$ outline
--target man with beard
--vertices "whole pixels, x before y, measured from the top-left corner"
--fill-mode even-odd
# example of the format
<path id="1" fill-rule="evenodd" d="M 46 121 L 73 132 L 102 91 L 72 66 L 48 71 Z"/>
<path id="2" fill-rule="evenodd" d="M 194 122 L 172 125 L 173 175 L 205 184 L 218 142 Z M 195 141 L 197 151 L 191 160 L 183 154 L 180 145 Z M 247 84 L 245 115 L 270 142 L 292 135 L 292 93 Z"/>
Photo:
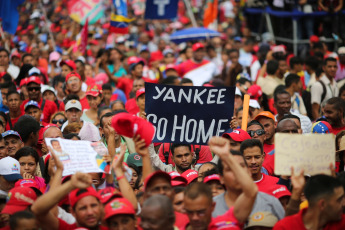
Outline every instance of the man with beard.
<path id="1" fill-rule="evenodd" d="M 323 109 L 324 113 L 324 115 L 332 127 L 333 131 L 331 132 L 336 135 L 339 131 L 345 130 L 345 123 L 344 119 L 345 113 L 345 103 L 341 98 L 337 97 L 328 100 L 325 105 Z"/>

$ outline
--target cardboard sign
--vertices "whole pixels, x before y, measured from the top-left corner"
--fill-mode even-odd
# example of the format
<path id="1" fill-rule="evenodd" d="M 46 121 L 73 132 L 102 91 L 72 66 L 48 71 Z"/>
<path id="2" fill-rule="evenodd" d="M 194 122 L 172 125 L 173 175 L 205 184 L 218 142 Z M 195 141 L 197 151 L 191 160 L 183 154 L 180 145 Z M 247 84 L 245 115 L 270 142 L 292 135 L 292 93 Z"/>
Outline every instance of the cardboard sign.
<path id="1" fill-rule="evenodd" d="M 55 154 L 60 160 L 64 166 L 63 176 L 73 175 L 77 172 L 82 172 L 86 173 L 95 172 L 105 172 L 109 173 L 109 165 L 103 161 L 102 157 L 108 153 L 107 149 L 102 142 L 79 141 L 62 139 L 58 138 L 44 138 L 48 146 L 51 147 Z"/>
<path id="2" fill-rule="evenodd" d="M 147 120 L 153 124 L 156 128 L 155 135 L 153 142 L 175 143 L 198 144 L 205 145 L 212 136 L 219 136 L 230 128 L 229 123 L 233 115 L 235 87 L 198 87 L 162 85 L 149 83 L 145 83 L 145 111 L 147 114 Z"/>
<path id="3" fill-rule="evenodd" d="M 275 136 L 275 175 L 291 175 L 291 167 L 293 166 L 297 174 L 303 169 L 304 169 L 305 174 L 313 175 L 318 174 L 324 174 L 331 175 L 330 167 L 330 163 L 335 163 L 335 138 L 333 134 L 305 134 L 307 135 L 291 134 L 277 133 Z"/>

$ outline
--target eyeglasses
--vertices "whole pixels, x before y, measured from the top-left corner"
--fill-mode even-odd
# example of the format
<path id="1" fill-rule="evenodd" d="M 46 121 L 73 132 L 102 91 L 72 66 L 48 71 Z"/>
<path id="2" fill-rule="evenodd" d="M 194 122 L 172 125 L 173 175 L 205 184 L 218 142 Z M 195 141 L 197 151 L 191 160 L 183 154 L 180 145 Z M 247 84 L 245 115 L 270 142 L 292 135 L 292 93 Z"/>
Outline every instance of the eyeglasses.
<path id="1" fill-rule="evenodd" d="M 63 124 L 67 121 L 64 119 L 58 119 L 60 120 L 53 119 L 52 122 L 54 124 L 61 123 L 59 124 Z"/>
<path id="2" fill-rule="evenodd" d="M 69 84 L 74 83 L 72 82 L 77 82 L 81 81 L 77 78 L 73 78 L 75 79 L 70 79 L 66 82 Z"/>
<path id="3" fill-rule="evenodd" d="M 41 87 L 28 87 L 28 89 L 27 87 L 28 91 L 35 91 L 33 90 L 37 91 L 40 91 L 41 89 Z"/>
<path id="4" fill-rule="evenodd" d="M 255 130 L 248 131 L 248 134 L 252 137 L 256 134 L 259 136 L 263 135 L 264 133 L 265 135 L 265 131 L 262 129 L 261 129 L 254 131 Z"/>

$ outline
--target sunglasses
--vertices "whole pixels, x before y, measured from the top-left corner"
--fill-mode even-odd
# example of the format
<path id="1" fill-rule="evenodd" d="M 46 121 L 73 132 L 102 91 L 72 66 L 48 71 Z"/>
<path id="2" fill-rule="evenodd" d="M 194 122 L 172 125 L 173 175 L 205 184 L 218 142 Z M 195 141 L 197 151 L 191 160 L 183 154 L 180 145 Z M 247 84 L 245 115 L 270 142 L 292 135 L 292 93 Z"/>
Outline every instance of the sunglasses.
<path id="1" fill-rule="evenodd" d="M 61 123 L 59 124 L 63 124 L 67 121 L 64 119 L 58 119 L 60 120 L 53 119 L 52 122 L 54 124 Z"/>
<path id="2" fill-rule="evenodd" d="M 33 90 L 37 91 L 40 91 L 41 89 L 41 87 L 28 87 L 28 89 L 27 87 L 28 91 L 35 91 Z"/>
<path id="3" fill-rule="evenodd" d="M 252 137 L 256 134 L 259 136 L 263 135 L 264 133 L 265 135 L 265 131 L 262 129 L 261 129 L 254 131 L 255 130 L 248 131 L 248 134 Z"/>

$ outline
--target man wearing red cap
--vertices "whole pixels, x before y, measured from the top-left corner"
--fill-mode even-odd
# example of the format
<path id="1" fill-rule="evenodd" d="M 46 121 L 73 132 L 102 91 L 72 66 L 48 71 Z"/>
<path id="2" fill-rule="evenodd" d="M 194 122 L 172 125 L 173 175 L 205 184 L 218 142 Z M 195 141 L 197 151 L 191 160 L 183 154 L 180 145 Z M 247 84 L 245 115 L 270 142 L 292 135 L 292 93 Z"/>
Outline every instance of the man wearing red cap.
<path id="1" fill-rule="evenodd" d="M 70 72 L 66 77 L 66 88 L 69 93 L 72 94 L 78 95 L 80 100 L 79 99 L 81 106 L 82 104 L 82 110 L 87 109 L 89 108 L 89 104 L 84 91 L 82 91 L 82 82 L 81 77 L 78 73 L 73 71 L 74 72 Z"/>
<path id="2" fill-rule="evenodd" d="M 217 68 L 215 64 L 209 61 L 204 59 L 205 55 L 206 55 L 205 50 L 205 46 L 201 43 L 197 42 L 199 43 L 195 43 L 192 47 L 193 53 L 193 58 L 182 63 L 176 67 L 180 77 L 187 78 L 188 78 L 192 80 L 194 85 L 197 86 L 202 86 L 202 84 L 211 80 L 214 76 L 218 74 Z"/>
<path id="3" fill-rule="evenodd" d="M 271 152 L 274 148 L 274 137 L 276 125 L 275 118 L 273 114 L 267 111 L 264 111 L 260 113 L 253 119 L 261 123 L 264 127 L 266 138 L 263 147 L 265 153 L 267 153 Z"/>
<path id="4" fill-rule="evenodd" d="M 105 213 L 104 219 L 109 230 L 125 229 L 128 230 L 136 230 L 136 219 L 135 215 L 136 213 L 132 205 L 127 199 L 121 198 L 117 198 L 112 200 L 107 204 L 106 204 L 104 209 Z"/>
<path id="5" fill-rule="evenodd" d="M 24 113 L 24 106 L 27 102 L 31 100 L 36 101 L 39 105 L 41 109 L 42 113 L 42 121 L 48 123 L 50 122 L 50 117 L 55 113 L 58 111 L 57 106 L 54 102 L 47 100 L 42 99 L 41 86 L 41 81 L 39 77 L 37 76 L 32 76 L 28 78 L 27 79 L 27 88 L 29 96 L 29 99 L 25 100 L 21 105 L 21 109 Z"/>
<path id="6" fill-rule="evenodd" d="M 229 133 L 224 133 L 222 136 L 227 139 L 230 140 L 230 145 L 232 150 L 239 151 L 240 149 L 241 143 L 246 140 L 251 139 L 250 135 L 248 133 L 241 129 L 236 129 Z"/>
<path id="7" fill-rule="evenodd" d="M 61 61 L 60 64 L 61 70 L 61 74 L 63 77 L 67 77 L 67 75 L 73 71 L 76 71 L 76 64 L 71 60 L 67 60 L 65 61 Z"/>

